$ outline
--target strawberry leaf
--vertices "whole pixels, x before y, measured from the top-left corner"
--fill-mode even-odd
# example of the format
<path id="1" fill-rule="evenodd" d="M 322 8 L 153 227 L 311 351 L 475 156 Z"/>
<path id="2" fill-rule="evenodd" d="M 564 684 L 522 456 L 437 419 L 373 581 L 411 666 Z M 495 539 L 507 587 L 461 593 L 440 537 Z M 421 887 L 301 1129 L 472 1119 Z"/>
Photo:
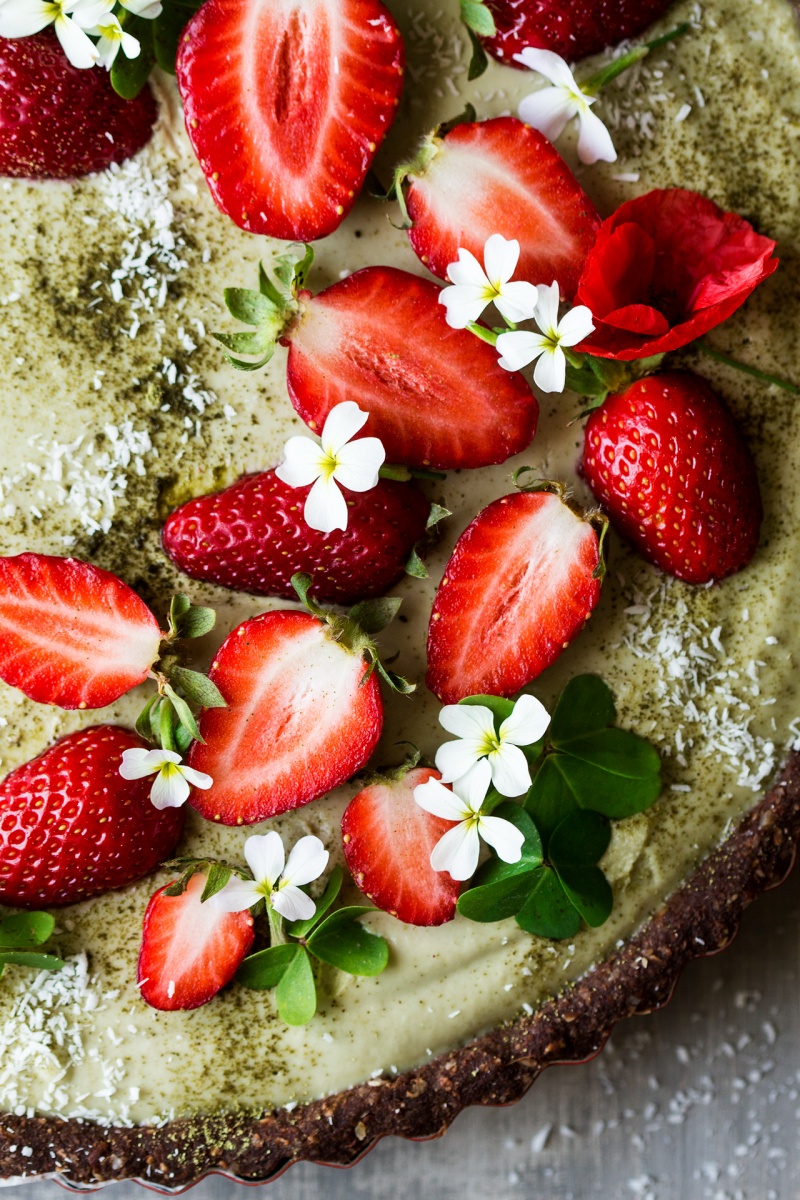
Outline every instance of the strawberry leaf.
<path id="1" fill-rule="evenodd" d="M 201 895 L 201 903 L 205 902 L 224 888 L 232 876 L 232 869 L 221 863 L 211 860 L 208 867 L 207 879 Z"/>
<path id="2" fill-rule="evenodd" d="M 336 899 L 341 889 L 344 876 L 341 866 L 336 865 L 331 872 L 327 885 L 321 897 L 316 902 L 316 910 L 314 916 L 304 921 L 297 921 L 287 926 L 287 932 L 294 938 L 303 939 L 321 920 Z"/>
<path id="3" fill-rule="evenodd" d="M 359 602 L 349 610 L 348 618 L 359 626 L 363 632 L 369 635 L 377 634 L 387 627 L 396 616 L 403 601 L 397 597 L 384 597 Z"/>
<path id="4" fill-rule="evenodd" d="M 185 697 L 193 703 L 205 708 L 222 708 L 227 707 L 226 701 L 214 682 L 207 675 L 182 667 L 175 667 L 171 673 L 171 678 L 174 683 L 179 686 Z"/>
<path id="5" fill-rule="evenodd" d="M 461 0 L 461 18 L 465 25 L 476 34 L 482 37 L 492 37 L 496 35 L 496 25 L 492 13 L 482 0 Z"/>
<path id="6" fill-rule="evenodd" d="M 231 315 L 236 319 L 246 324 L 259 327 L 273 321 L 279 314 L 278 306 L 258 291 L 241 288 L 226 288 L 223 293 L 226 306 Z"/>
<path id="7" fill-rule="evenodd" d="M 191 736 L 196 741 L 203 742 L 195 717 L 185 700 L 177 694 L 170 684 L 165 684 L 164 692 L 177 715 L 180 724 Z"/>
<path id="8" fill-rule="evenodd" d="M 554 870 L 548 866 L 542 866 L 536 874 L 533 887 L 525 903 L 516 916 L 517 924 L 524 930 L 536 936 L 557 940 L 573 937 L 579 932 L 581 923 L 580 915 L 567 896 Z"/>
<path id="9" fill-rule="evenodd" d="M 16 965 L 39 970 L 61 970 L 65 965 L 64 961 L 56 956 L 24 951 L 8 950 L 10 951 L 0 951 L 0 975 L 5 965 Z"/>
<path id="10" fill-rule="evenodd" d="M 308 953 L 303 947 L 296 943 L 291 948 L 295 953 L 283 973 L 276 987 L 276 999 L 279 1015 L 285 1023 L 291 1026 L 301 1026 L 307 1024 L 313 1017 L 316 1011 L 317 999 L 314 978 Z"/>
<path id="11" fill-rule="evenodd" d="M 203 636 L 212 630 L 216 623 L 216 612 L 209 607 L 190 605 L 189 609 L 178 619 L 178 636 L 183 639 L 191 640 Z"/>
<path id="12" fill-rule="evenodd" d="M 307 939 L 308 948 L 318 959 L 351 975 L 371 977 L 381 973 L 388 963 L 389 951 L 388 944 L 384 938 L 371 932 L 362 925 L 359 918 L 375 909 L 368 906 L 352 906 L 338 909 L 324 919 Z"/>
<path id="13" fill-rule="evenodd" d="M 50 913 L 33 911 L 8 916 L 0 921 L 0 949 L 4 950 L 8 948 L 23 949 L 44 944 L 52 935 L 55 925 L 55 920 Z"/>
<path id="14" fill-rule="evenodd" d="M 268 990 L 278 985 L 301 948 L 295 943 L 271 946 L 244 959 L 236 974 L 236 982 L 252 990 Z"/>

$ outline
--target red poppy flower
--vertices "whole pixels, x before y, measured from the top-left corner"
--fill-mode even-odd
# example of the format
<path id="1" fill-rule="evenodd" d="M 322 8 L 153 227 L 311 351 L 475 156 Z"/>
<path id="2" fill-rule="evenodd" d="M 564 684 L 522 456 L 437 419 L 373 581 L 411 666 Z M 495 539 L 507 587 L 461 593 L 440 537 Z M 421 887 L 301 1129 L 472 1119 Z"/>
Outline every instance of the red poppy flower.
<path id="1" fill-rule="evenodd" d="M 596 329 L 577 349 L 599 357 L 626 361 L 674 350 L 691 342 L 728 318 L 747 298 L 757 285 L 777 268 L 778 260 L 772 257 L 776 242 L 759 234 L 738 214 L 725 212 L 708 199 L 692 191 L 679 188 L 655 190 L 625 203 L 603 223 L 585 263 L 574 304 L 587 306 L 592 312 Z"/>

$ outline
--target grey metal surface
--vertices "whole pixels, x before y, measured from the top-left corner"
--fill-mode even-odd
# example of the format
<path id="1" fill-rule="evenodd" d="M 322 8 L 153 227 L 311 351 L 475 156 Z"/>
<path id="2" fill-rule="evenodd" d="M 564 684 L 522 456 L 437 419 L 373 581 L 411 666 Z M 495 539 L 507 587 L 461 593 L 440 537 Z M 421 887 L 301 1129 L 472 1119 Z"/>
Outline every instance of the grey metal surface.
<path id="1" fill-rule="evenodd" d="M 758 902 L 747 914 L 739 940 L 720 956 L 693 964 L 684 974 L 672 1003 L 663 1012 L 620 1024 L 604 1052 L 589 1064 L 551 1069 L 542 1076 L 522 1103 L 507 1109 L 473 1110 L 463 1113 L 443 1140 L 416 1144 L 385 1140 L 357 1166 L 346 1171 L 300 1164 L 268 1186 L 269 1200 L 405 1200 L 405 1196 L 446 1200 L 796 1200 L 800 1195 L 800 1019 L 798 953 L 800 874 L 796 871 L 787 883 Z M 236 1200 L 249 1194 L 224 1179 L 211 1178 L 196 1186 L 192 1200 Z M 55 1183 L 29 1183 L 19 1200 L 57 1200 Z M 145 1193 L 135 1184 L 114 1184 L 108 1200 L 139 1200 Z"/>

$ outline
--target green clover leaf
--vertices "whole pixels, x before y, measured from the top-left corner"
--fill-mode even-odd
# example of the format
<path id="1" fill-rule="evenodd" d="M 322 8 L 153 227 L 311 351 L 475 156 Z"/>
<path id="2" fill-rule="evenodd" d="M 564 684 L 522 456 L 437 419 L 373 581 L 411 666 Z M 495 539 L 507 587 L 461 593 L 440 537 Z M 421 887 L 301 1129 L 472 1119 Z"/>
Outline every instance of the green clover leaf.
<path id="1" fill-rule="evenodd" d="M 309 936 L 307 940 L 308 949 L 318 959 L 351 975 L 371 977 L 380 974 L 388 963 L 389 951 L 388 944 L 384 938 L 368 930 L 360 921 L 360 917 L 375 910 L 369 906 L 351 906 L 338 909 L 325 918 Z"/>
<path id="2" fill-rule="evenodd" d="M 0 920 L 0 976 L 6 965 L 15 965 L 40 970 L 60 970 L 65 964 L 61 958 L 49 954 L 36 952 L 33 948 L 43 945 L 51 937 L 55 927 L 55 919 L 48 913 L 34 911 L 10 915 Z"/>

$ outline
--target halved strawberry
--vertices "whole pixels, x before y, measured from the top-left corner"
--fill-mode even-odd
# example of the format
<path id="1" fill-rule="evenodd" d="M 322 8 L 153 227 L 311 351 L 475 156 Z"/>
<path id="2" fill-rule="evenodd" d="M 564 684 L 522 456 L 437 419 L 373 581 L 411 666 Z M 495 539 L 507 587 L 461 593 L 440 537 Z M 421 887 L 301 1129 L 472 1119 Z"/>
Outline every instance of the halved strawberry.
<path id="1" fill-rule="evenodd" d="M 155 617 L 129 586 L 109 572 L 78 560 L 25 552 L 15 557 L 0 558 L 0 678 L 35 700 L 68 709 L 103 708 L 143 681 L 158 656 L 162 635 Z"/>
<path id="2" fill-rule="evenodd" d="M 193 498 L 172 513 L 163 527 L 162 540 L 167 554 L 187 575 L 251 593 L 295 597 L 290 578 L 297 572 L 307 572 L 314 577 L 312 592 L 317 598 L 344 603 L 384 593 L 401 577 L 414 544 L 424 537 L 430 505 L 417 483 L 380 479 L 375 487 L 364 493 L 348 492 L 348 529 L 323 533 L 309 527 L 303 518 L 303 506 L 310 487 L 294 488 L 280 480 L 273 469 L 244 477 L 219 493 Z"/>
<path id="3" fill-rule="evenodd" d="M 347 780 L 367 762 L 379 739 L 383 723 L 383 706 L 377 677 L 358 648 L 349 644 L 343 618 L 332 618 L 333 626 L 306 612 L 279 609 L 247 620 L 231 633 L 220 648 L 209 674 L 229 705 L 224 709 L 205 709 L 198 724 L 205 744 L 194 742 L 188 760 L 191 766 L 212 776 L 214 783 L 209 790 L 192 794 L 190 802 L 204 818 L 228 825 L 252 824 L 307 803 Z"/>
<path id="4" fill-rule="evenodd" d="M 600 536 L 592 523 L 574 511 L 556 491 L 522 491 L 495 501 L 479 514 L 459 538 L 436 595 L 428 632 L 428 687 L 447 705 L 473 694 L 512 696 L 554 662 L 581 629 L 600 597 L 602 566 Z"/>
<path id="5" fill-rule="evenodd" d="M 214 199 L 220 209 L 245 230 L 286 239 L 312 240 L 332 233 L 351 209 L 377 150 L 395 118 L 402 86 L 404 50 L 397 24 L 378 0 L 207 0 L 184 30 L 177 61 L 177 79 L 184 105 L 187 130 Z"/>
<path id="6" fill-rule="evenodd" d="M 377 906 L 405 923 L 422 926 L 439 925 L 454 919 L 460 885 L 446 872 L 435 872 L 430 864 L 431 850 L 454 823 L 428 813 L 415 802 L 413 792 L 415 787 L 441 775 L 430 768 L 414 768 L 399 777 L 372 783 L 357 794 L 347 807 L 342 819 L 343 846 L 346 863 L 358 887 Z"/>
<path id="7" fill-rule="evenodd" d="M 164 887 L 152 896 L 145 913 L 137 973 L 138 986 L 143 999 L 152 1007 L 166 1011 L 194 1009 L 206 1003 L 232 979 L 249 950 L 254 938 L 253 918 L 249 911 L 227 913 L 200 899 L 207 877 L 199 871 L 191 876 L 185 891 L 177 896 L 168 896 Z"/>
<path id="8" fill-rule="evenodd" d="M 370 266 L 313 296 L 300 292 L 301 314 L 285 335 L 289 346 L 287 384 L 293 405 L 311 429 L 321 429 L 332 407 L 349 399 L 371 414 L 363 432 L 382 440 L 389 462 L 442 469 L 473 468 L 501 462 L 526 448 L 534 437 L 539 409 L 530 388 L 519 373 L 500 369 L 497 352 L 470 332 L 449 327 L 436 284 L 396 268 Z"/>
<path id="9" fill-rule="evenodd" d="M 601 222 L 598 212 L 551 143 L 542 134 L 513 117 L 498 117 L 487 121 L 459 123 L 441 136 L 437 131 L 424 140 L 415 159 L 395 172 L 398 192 L 407 180 L 406 208 L 412 224 L 408 234 L 416 254 L 434 274 L 446 279 L 448 265 L 457 261 L 459 247 L 469 250 L 482 263 L 485 243 L 494 232 L 520 242 L 520 257 L 515 277 L 539 285 L 557 281 L 564 299 L 573 299 L 585 261 Z"/>

